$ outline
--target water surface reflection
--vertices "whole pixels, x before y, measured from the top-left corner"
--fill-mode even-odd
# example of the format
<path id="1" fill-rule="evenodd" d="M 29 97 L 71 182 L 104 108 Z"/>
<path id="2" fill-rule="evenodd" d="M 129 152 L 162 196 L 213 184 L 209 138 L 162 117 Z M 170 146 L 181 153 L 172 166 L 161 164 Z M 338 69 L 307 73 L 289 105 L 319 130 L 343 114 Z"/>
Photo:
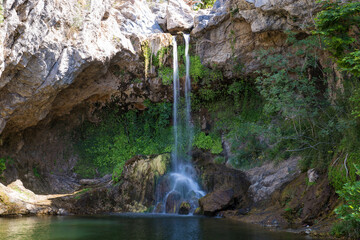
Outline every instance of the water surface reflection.
<path id="1" fill-rule="evenodd" d="M 245 224 L 224 219 L 209 218 L 201 217 L 185 217 L 174 215 L 132 214 L 123 214 L 119 215 L 89 216 L 36 217 L 10 218 L 0 218 L 0 239 L 25 240 L 51 240 L 74 239 L 79 240 L 84 239 L 89 240 L 102 239 L 163 240 L 188 240 L 224 240 L 228 239 L 245 240 L 302 240 L 310 238 L 289 233 L 271 232 L 256 226 Z"/>

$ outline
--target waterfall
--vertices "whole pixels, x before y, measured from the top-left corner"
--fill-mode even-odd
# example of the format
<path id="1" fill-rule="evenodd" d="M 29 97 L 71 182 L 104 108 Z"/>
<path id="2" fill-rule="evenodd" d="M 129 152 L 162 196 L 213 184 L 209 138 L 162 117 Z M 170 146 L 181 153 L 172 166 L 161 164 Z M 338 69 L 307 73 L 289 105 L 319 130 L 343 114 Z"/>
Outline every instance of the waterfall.
<path id="1" fill-rule="evenodd" d="M 173 126 L 174 144 L 174 148 L 172 152 L 172 166 L 175 171 L 178 169 L 178 165 L 179 143 L 178 120 L 178 106 L 180 98 L 180 85 L 178 69 L 178 58 L 177 45 L 176 38 L 177 37 L 173 36 Z"/>
<path id="2" fill-rule="evenodd" d="M 186 72 L 185 91 L 186 111 L 186 120 L 185 118 L 186 125 L 185 129 L 188 134 L 187 149 L 188 152 L 191 152 L 193 136 L 193 128 L 191 118 L 191 100 L 190 96 L 191 92 L 191 87 L 190 70 L 190 66 L 189 47 L 190 35 L 188 34 L 184 34 L 185 43 L 185 47 L 186 67 Z"/>
<path id="3" fill-rule="evenodd" d="M 193 134 L 193 127 L 191 119 L 191 90 L 190 67 L 189 46 L 190 35 L 184 34 L 185 43 L 186 71 L 186 75 L 184 91 L 185 99 L 185 105 L 184 107 L 180 100 L 180 83 L 178 67 L 178 57 L 176 37 L 173 37 L 173 121 L 174 146 L 172 153 L 172 171 L 164 177 L 162 181 L 158 184 L 157 191 L 157 205 L 155 211 L 165 213 L 177 213 L 181 203 L 185 202 L 190 205 L 190 213 L 194 211 L 198 206 L 198 199 L 204 196 L 205 192 L 201 190 L 199 185 L 196 180 L 196 172 L 191 163 L 191 153 Z"/>

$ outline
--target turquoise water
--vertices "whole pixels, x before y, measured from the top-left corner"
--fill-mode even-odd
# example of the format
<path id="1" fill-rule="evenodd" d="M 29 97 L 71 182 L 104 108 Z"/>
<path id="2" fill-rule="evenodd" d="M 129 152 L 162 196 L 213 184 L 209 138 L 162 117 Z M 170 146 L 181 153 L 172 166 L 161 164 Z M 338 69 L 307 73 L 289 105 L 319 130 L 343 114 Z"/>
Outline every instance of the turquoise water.
<path id="1" fill-rule="evenodd" d="M 81 217 L 77 216 L 41 217 L 0 218 L 0 239 L 19 240 L 49 240 L 72 239 L 100 240 L 107 239 L 156 240 L 160 239 L 179 240 L 196 239 L 213 240 L 224 240 L 228 239 L 245 240 L 298 240 L 311 239 L 305 237 L 289 233 L 271 232 L 259 227 L 219 218 L 191 217 L 143 214 L 124 214 L 120 215 L 90 216 Z"/>

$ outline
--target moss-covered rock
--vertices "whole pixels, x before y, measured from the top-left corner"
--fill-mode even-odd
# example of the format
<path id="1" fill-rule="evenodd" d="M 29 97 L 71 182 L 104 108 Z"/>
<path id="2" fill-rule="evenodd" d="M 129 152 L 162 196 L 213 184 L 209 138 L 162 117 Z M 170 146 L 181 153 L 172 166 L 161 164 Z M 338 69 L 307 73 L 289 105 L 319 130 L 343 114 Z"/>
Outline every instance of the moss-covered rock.
<path id="1" fill-rule="evenodd" d="M 170 154 L 163 154 L 161 155 L 147 156 L 137 155 L 126 162 L 120 178 L 119 182 L 113 185 L 109 182 L 85 192 L 85 193 L 61 200 L 56 201 L 56 206 L 65 208 L 68 212 L 76 214 L 97 214 L 107 212 L 146 212 L 155 203 L 155 195 L 158 179 L 166 174 L 170 163 Z"/>
<path id="2" fill-rule="evenodd" d="M 185 202 L 182 202 L 180 206 L 178 214 L 179 213 L 181 215 L 186 215 L 190 213 L 190 211 L 191 207 L 189 202 L 183 201 Z"/>

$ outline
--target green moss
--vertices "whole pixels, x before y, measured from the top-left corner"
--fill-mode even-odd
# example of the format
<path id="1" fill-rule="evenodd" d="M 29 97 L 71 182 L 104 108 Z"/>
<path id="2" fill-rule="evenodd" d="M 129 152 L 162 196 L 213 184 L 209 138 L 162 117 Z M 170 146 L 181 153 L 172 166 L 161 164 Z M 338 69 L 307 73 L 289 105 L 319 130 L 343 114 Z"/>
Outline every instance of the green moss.
<path id="1" fill-rule="evenodd" d="M 187 202 L 182 202 L 180 206 L 180 208 L 185 208 L 190 209 L 191 207 L 189 203 Z"/>
<path id="2" fill-rule="evenodd" d="M 151 53 L 151 49 L 148 41 L 144 41 L 143 43 L 142 41 L 141 47 L 143 54 L 145 61 L 144 59 L 145 69 L 145 76 L 147 79 L 149 68 L 150 70 L 151 62 L 151 57 L 152 57 Z"/>

